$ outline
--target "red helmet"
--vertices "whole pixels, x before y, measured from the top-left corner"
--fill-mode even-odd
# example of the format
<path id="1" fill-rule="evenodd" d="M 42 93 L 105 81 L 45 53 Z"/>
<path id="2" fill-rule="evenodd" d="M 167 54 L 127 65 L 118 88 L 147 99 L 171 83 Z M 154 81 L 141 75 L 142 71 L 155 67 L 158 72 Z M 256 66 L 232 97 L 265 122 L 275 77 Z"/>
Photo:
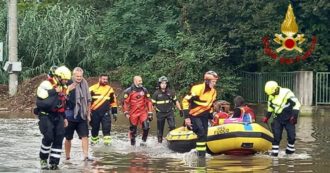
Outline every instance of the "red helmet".
<path id="1" fill-rule="evenodd" d="M 205 73 L 204 76 L 204 80 L 218 80 L 219 77 L 218 76 L 216 72 L 212 71 L 209 71 Z"/>

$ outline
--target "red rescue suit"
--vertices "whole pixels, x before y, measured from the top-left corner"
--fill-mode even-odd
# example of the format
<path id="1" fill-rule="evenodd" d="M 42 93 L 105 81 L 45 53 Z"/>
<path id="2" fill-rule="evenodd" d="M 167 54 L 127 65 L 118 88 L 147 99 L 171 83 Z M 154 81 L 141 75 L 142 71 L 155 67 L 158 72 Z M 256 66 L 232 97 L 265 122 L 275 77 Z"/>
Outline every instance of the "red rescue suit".
<path id="1" fill-rule="evenodd" d="M 124 103 L 123 107 L 124 113 L 128 113 L 130 116 L 130 122 L 134 125 L 142 124 L 148 117 L 148 112 L 152 112 L 153 108 L 152 107 L 152 103 L 150 98 L 150 94 L 148 92 L 145 87 L 138 88 L 134 86 L 131 86 L 124 91 Z"/>
<path id="2" fill-rule="evenodd" d="M 131 145 L 135 145 L 135 139 L 137 131 L 137 128 L 138 124 L 142 125 L 143 130 L 143 134 L 142 139 L 145 142 L 147 138 L 150 127 L 150 123 L 148 119 L 148 112 L 152 112 L 153 110 L 152 103 L 150 97 L 150 95 L 145 87 L 137 87 L 134 85 L 131 86 L 124 91 L 124 97 L 123 110 L 125 114 L 129 114 L 130 118 L 129 117 L 130 123 L 130 131 L 129 135 L 131 139 Z"/>

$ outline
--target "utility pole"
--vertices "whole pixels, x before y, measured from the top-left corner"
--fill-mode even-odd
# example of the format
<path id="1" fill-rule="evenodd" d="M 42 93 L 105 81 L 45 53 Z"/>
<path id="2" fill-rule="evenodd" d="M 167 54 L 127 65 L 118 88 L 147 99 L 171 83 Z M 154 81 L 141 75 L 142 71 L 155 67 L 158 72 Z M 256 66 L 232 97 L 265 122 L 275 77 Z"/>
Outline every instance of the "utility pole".
<path id="1" fill-rule="evenodd" d="M 17 0 L 8 0 L 8 60 L 11 65 L 11 68 L 15 68 L 14 67 L 17 62 L 18 52 L 17 44 L 18 46 L 17 33 Z M 14 96 L 16 94 L 18 85 L 18 71 L 14 70 L 9 70 L 9 94 L 10 96 Z"/>

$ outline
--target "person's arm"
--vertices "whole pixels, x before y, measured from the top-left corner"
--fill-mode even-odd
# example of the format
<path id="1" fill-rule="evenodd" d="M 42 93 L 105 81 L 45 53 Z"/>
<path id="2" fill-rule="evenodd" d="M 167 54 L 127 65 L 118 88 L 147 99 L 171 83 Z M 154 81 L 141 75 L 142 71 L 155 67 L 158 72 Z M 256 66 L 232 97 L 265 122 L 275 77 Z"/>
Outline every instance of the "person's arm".
<path id="1" fill-rule="evenodd" d="M 129 116 L 130 102 L 130 89 L 126 89 L 124 92 L 124 96 L 123 107 L 123 111 L 126 117 L 129 118 L 130 114 Z"/>

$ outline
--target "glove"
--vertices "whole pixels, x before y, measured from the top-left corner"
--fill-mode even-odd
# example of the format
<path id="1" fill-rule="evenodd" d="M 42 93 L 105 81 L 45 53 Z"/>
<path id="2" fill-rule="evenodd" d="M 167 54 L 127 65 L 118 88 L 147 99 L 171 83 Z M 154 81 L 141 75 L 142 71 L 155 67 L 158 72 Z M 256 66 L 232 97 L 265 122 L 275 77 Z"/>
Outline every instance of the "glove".
<path id="1" fill-rule="evenodd" d="M 152 112 L 148 112 L 148 120 L 151 121 L 153 120 L 153 113 Z"/>
<path id="2" fill-rule="evenodd" d="M 294 124 L 293 125 L 297 124 L 297 118 L 294 117 L 296 116 L 291 116 L 289 120 L 290 124 Z"/>
<path id="3" fill-rule="evenodd" d="M 130 116 L 128 112 L 124 112 L 124 114 L 128 120 L 130 117 Z"/>
<path id="4" fill-rule="evenodd" d="M 117 114 L 113 114 L 113 118 L 116 123 L 117 120 Z"/>
<path id="5" fill-rule="evenodd" d="M 184 115 L 184 114 L 183 110 L 179 110 L 180 116 L 181 117 L 185 116 Z"/>
<path id="6" fill-rule="evenodd" d="M 262 122 L 267 124 L 269 119 L 268 117 L 263 117 L 261 121 L 262 121 Z"/>

